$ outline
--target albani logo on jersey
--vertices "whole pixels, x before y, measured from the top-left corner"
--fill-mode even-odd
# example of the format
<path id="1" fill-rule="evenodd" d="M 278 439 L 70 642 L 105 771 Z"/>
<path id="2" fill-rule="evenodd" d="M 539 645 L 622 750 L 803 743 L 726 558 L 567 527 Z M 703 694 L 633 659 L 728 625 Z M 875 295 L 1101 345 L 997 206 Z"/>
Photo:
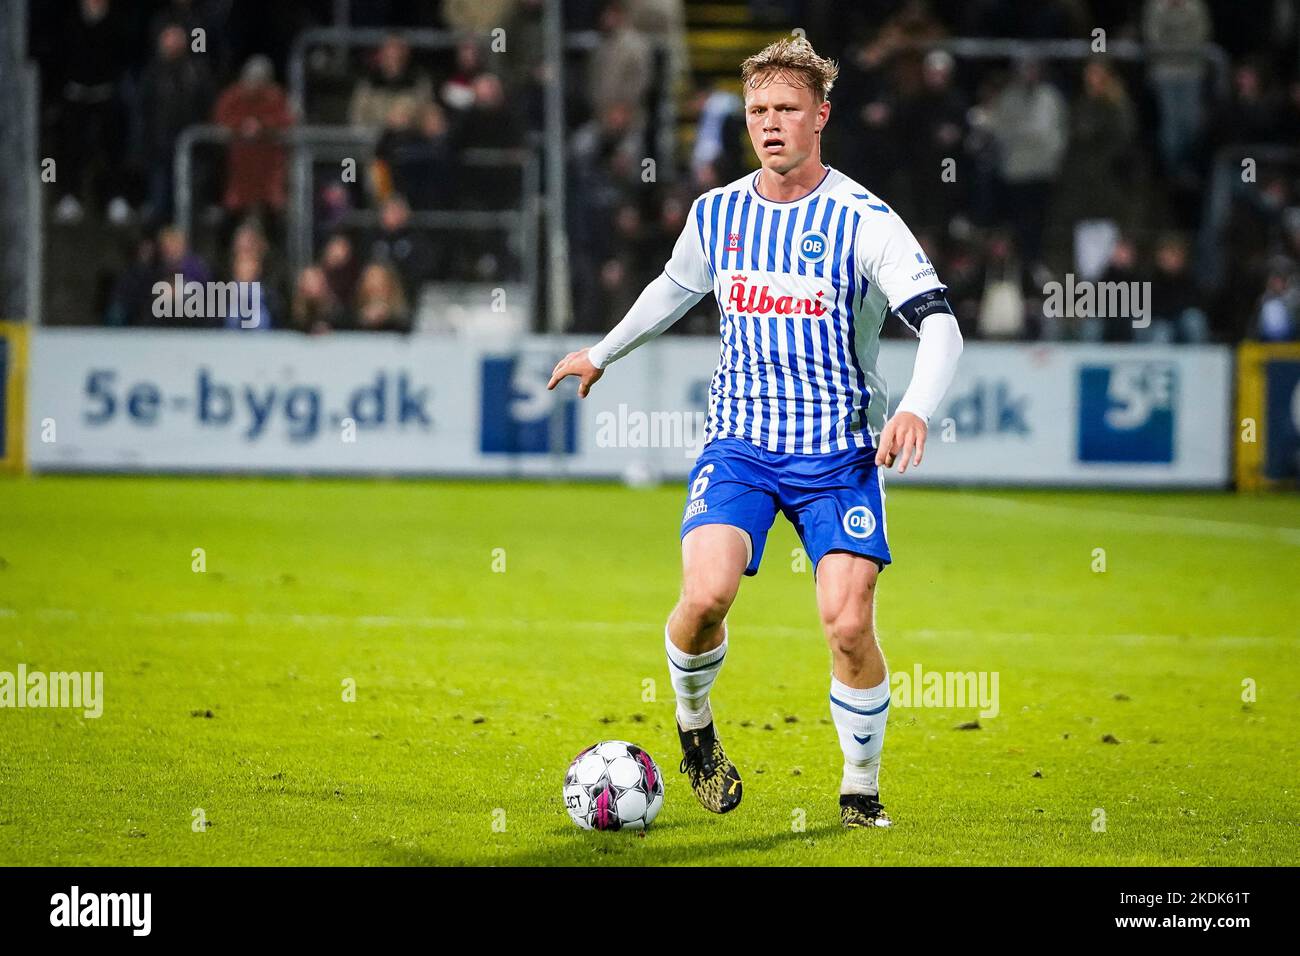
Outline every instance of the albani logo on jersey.
<path id="1" fill-rule="evenodd" d="M 825 292 L 817 292 L 815 298 L 802 298 L 789 295 L 775 295 L 769 285 L 756 286 L 748 283 L 745 275 L 732 275 L 732 284 L 728 296 L 728 304 L 736 314 L 786 316 L 802 315 L 811 316 L 822 316 L 827 314 L 828 310 L 821 300 Z"/>

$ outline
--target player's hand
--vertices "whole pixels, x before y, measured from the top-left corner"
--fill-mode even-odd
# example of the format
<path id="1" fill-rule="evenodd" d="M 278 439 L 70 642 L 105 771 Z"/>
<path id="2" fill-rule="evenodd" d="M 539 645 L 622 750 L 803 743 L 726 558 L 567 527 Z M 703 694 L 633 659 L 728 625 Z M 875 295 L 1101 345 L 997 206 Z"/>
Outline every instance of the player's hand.
<path id="1" fill-rule="evenodd" d="M 875 461 L 877 466 L 892 467 L 897 457 L 899 474 L 905 473 L 909 466 L 916 467 L 921 463 L 928 429 L 924 421 L 918 416 L 909 412 L 899 412 L 886 423 L 881 435 Z"/>
<path id="2" fill-rule="evenodd" d="M 547 390 L 552 390 L 564 379 L 569 376 L 575 376 L 579 378 L 578 396 L 585 399 L 592 386 L 603 376 L 603 370 L 595 367 L 588 358 L 589 347 L 568 354 L 557 364 L 547 385 Z"/>

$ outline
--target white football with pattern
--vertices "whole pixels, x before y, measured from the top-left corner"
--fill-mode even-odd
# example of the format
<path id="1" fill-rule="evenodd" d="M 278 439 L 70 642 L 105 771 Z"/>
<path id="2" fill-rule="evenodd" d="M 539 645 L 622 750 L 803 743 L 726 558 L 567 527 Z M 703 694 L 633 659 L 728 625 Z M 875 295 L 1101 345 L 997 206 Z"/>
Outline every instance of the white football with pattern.
<path id="1" fill-rule="evenodd" d="M 595 830 L 644 829 L 652 823 L 662 807 L 664 795 L 663 779 L 656 764 L 644 749 L 624 741 L 604 741 L 584 750 L 574 758 L 565 774 L 563 792 L 565 807 L 571 818 L 582 829 Z"/>

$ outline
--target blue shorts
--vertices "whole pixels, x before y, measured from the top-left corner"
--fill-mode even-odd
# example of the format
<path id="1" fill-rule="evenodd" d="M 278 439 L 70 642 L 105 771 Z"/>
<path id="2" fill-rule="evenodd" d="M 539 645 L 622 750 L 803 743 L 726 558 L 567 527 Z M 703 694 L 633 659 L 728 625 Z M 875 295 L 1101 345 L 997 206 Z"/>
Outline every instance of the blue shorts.
<path id="1" fill-rule="evenodd" d="M 691 472 L 681 530 L 682 537 L 695 528 L 709 524 L 730 524 L 748 533 L 753 550 L 745 575 L 757 574 L 767 536 L 778 510 L 794 525 L 814 569 L 827 552 L 842 551 L 874 559 L 881 569 L 892 561 L 886 536 L 883 487 L 873 448 L 855 448 L 818 455 L 774 453 L 739 438 L 723 438 L 707 444 Z"/>

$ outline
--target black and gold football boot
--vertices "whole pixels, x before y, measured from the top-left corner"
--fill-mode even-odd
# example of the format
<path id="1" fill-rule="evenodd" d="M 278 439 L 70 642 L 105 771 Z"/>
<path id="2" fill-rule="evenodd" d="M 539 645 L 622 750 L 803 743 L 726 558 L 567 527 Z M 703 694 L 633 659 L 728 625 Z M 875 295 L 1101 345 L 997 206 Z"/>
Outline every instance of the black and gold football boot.
<path id="1" fill-rule="evenodd" d="M 727 813 L 740 804 L 743 790 L 740 777 L 734 764 L 728 759 L 716 734 L 714 725 L 711 721 L 706 727 L 695 730 L 684 730 L 678 725 L 679 736 L 683 752 L 680 772 L 686 773 L 697 798 L 704 808 L 715 813 Z"/>
<path id="2" fill-rule="evenodd" d="M 853 794 L 840 794 L 841 825 L 846 828 L 889 828 L 892 823 L 877 795 Z"/>

